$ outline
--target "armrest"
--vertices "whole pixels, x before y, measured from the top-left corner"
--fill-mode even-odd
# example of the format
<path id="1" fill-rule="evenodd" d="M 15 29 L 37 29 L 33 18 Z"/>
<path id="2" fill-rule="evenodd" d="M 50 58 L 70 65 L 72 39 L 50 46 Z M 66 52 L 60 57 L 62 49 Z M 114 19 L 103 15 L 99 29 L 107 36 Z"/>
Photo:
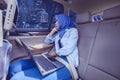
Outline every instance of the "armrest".
<path id="1" fill-rule="evenodd" d="M 40 43 L 37 45 L 29 46 L 29 47 L 32 51 L 32 52 L 36 54 L 37 53 L 41 53 L 48 52 L 50 49 L 51 51 L 51 49 L 53 46 L 53 44 L 50 44 Z"/>
<path id="2" fill-rule="evenodd" d="M 39 44 L 31 46 L 32 45 L 28 46 L 33 49 L 39 49 L 48 48 L 53 46 L 53 44 L 40 43 Z"/>
<path id="3" fill-rule="evenodd" d="M 53 47 L 53 44 L 48 44 L 44 43 L 44 37 L 32 37 L 30 38 L 16 38 L 15 40 L 21 47 L 22 45 L 21 40 L 25 42 L 25 43 L 29 48 L 29 50 L 30 48 L 33 53 L 34 54 L 42 53 L 47 52 Z"/>

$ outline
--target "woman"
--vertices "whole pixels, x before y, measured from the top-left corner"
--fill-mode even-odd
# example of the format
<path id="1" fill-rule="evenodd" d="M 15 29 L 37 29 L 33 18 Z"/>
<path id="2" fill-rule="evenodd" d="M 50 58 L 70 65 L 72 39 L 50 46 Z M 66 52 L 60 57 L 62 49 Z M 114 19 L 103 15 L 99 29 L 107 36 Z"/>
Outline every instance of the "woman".
<path id="1" fill-rule="evenodd" d="M 50 44 L 55 42 L 55 51 L 54 51 L 48 54 L 52 57 L 59 56 L 65 60 L 66 62 L 66 58 L 65 56 L 69 55 L 71 58 L 73 62 L 75 67 L 79 66 L 78 65 L 78 50 L 77 46 L 78 36 L 78 32 L 73 21 L 66 15 L 64 14 L 59 14 L 61 15 L 56 15 L 55 17 L 56 21 L 55 26 L 50 33 L 46 36 L 45 43 L 46 43 Z M 39 72 L 37 68 L 32 60 L 19 60 L 21 61 L 17 61 L 11 64 L 10 69 L 10 75 L 12 75 L 12 76 L 11 80 L 69 80 L 71 79 L 71 75 L 69 71 L 66 67 L 60 69 L 52 73 L 45 76 L 42 76 Z"/>

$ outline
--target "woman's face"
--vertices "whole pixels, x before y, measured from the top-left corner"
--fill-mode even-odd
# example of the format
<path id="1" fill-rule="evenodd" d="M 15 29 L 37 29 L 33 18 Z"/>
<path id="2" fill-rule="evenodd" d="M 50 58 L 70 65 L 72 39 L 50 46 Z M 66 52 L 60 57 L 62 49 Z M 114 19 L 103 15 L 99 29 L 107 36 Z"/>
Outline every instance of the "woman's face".
<path id="1" fill-rule="evenodd" d="M 58 21 L 56 21 L 55 26 L 56 29 L 59 30 L 59 25 Z"/>

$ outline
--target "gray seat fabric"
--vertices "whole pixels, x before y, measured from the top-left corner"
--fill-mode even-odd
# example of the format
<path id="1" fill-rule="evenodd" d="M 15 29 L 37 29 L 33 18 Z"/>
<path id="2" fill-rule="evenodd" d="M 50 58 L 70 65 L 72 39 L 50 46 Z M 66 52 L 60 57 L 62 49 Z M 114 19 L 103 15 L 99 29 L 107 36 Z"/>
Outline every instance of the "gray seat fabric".
<path id="1" fill-rule="evenodd" d="M 79 48 L 80 62 L 80 66 L 78 67 L 79 73 L 81 78 L 84 78 L 85 74 L 88 64 L 89 59 L 90 57 L 89 56 L 91 55 L 91 51 L 93 46 L 97 31 L 98 27 L 95 27 L 99 25 L 96 23 L 97 24 L 88 23 L 90 24 L 86 24 L 79 26 L 80 39 L 79 42 Z"/>
<path id="2" fill-rule="evenodd" d="M 105 12 L 104 19 L 108 19 L 99 23 L 99 28 L 96 38 L 93 49 L 91 55 L 91 59 L 90 57 L 88 68 L 86 73 L 85 80 L 120 80 L 120 62 L 119 64 L 120 58 L 120 41 L 119 43 L 120 39 L 120 13 L 119 15 L 117 14 L 111 15 L 111 12 L 112 14 L 114 10 L 114 13 L 118 13 L 120 10 L 120 6 L 116 6 L 118 7 L 114 7 L 110 9 L 103 11 Z M 108 17 L 109 14 L 109 19 Z"/>
<path id="3" fill-rule="evenodd" d="M 90 18 L 90 14 L 91 13 L 87 12 L 86 13 L 81 15 L 81 14 L 78 15 L 76 21 L 80 24 L 77 25 L 79 33 L 79 44 L 78 42 L 79 53 L 80 59 L 79 57 L 80 63 L 80 64 L 78 68 L 78 72 L 81 78 L 84 79 L 85 73 L 88 65 L 89 57 L 91 54 L 90 54 L 94 41 L 97 31 L 98 27 L 98 23 L 93 24 L 92 22 L 91 24 Z M 85 18 L 85 19 L 81 19 L 83 18 Z M 80 19 L 78 19 L 79 17 Z M 81 17 L 82 15 L 82 18 Z"/>
<path id="4" fill-rule="evenodd" d="M 79 30 L 80 35 L 79 46 L 80 62 L 80 66 L 78 68 L 79 73 L 80 77 L 84 80 L 120 80 L 120 62 L 119 64 L 120 58 L 120 24 L 120 15 L 117 14 L 111 15 L 111 12 L 118 13 L 120 8 L 120 6 L 119 6 L 103 11 L 105 12 L 104 17 L 104 19 L 107 19 L 101 22 L 93 23 L 79 24 L 78 28 Z M 111 16 L 108 17 L 109 13 Z M 107 13 L 107 17 L 105 16 Z"/>
<path id="5" fill-rule="evenodd" d="M 120 63 L 118 62 L 120 59 L 120 42 L 119 44 L 120 38 L 120 24 L 117 22 L 115 21 L 111 22 L 111 20 L 109 24 L 109 22 L 104 22 L 100 23 L 98 32 L 96 38 L 93 49 L 91 53 L 91 54 L 90 58 L 91 57 L 89 61 L 88 68 L 86 73 L 85 80 L 119 80 L 120 78 L 120 71 L 119 66 L 120 68 Z M 120 23 L 120 20 L 119 21 Z"/>

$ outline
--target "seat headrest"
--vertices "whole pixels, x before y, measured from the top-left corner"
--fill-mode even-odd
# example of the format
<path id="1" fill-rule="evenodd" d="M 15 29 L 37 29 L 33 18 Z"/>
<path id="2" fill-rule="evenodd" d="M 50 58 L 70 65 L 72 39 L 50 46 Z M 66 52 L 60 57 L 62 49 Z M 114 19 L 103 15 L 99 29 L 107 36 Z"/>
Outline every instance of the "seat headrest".
<path id="1" fill-rule="evenodd" d="M 82 23 L 86 23 L 91 22 L 90 16 L 90 12 L 83 12 L 85 13 L 78 14 L 76 18 L 76 23 L 80 23 L 78 24 Z"/>
<path id="2" fill-rule="evenodd" d="M 103 15 L 103 19 L 106 19 L 104 20 L 109 19 L 120 18 L 120 5 L 106 10 L 104 10 Z"/>

